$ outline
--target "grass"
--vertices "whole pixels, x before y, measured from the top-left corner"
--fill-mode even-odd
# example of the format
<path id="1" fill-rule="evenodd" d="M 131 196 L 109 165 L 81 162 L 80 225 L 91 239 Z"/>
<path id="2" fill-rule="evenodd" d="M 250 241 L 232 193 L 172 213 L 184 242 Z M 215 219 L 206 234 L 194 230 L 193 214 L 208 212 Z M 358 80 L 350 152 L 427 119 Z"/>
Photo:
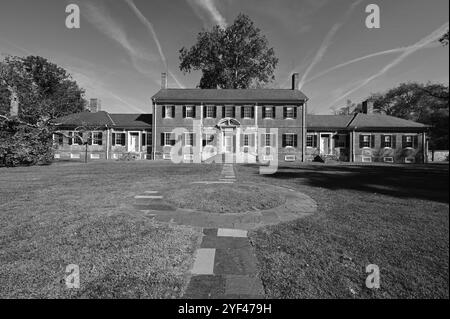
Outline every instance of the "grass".
<path id="1" fill-rule="evenodd" d="M 188 187 L 182 187 L 168 194 L 167 200 L 176 206 L 183 208 L 194 209 L 212 213 L 244 213 L 261 209 L 266 209 L 279 206 L 283 204 L 284 200 L 280 195 L 266 190 L 262 187 L 257 185 L 218 184 L 205 186 L 204 183 L 200 185 L 191 185 Z"/>
<path id="2" fill-rule="evenodd" d="M 36 167 L 0 169 L 0 298 L 180 298 L 187 282 L 186 273 L 201 234 L 198 229 L 157 223 L 133 207 L 134 195 L 150 190 L 181 187 L 193 181 L 218 180 L 222 168 L 217 165 L 175 165 L 165 162 L 100 162 L 88 164 L 75 163 Z M 261 274 L 267 297 L 278 298 L 449 298 L 449 236 L 448 165 L 407 166 L 391 165 L 309 165 L 283 166 L 273 175 L 258 175 L 258 166 L 242 165 L 236 166 L 238 180 L 265 183 L 293 188 L 310 196 L 318 203 L 318 211 L 312 216 L 251 232 L 251 239 L 255 246 Z M 65 266 L 78 263 L 81 274 L 81 290 L 70 290 L 64 286 Z M 378 264 L 381 274 L 381 289 L 374 291 L 365 288 L 365 267 L 369 264 Z"/>
<path id="3" fill-rule="evenodd" d="M 109 162 L 84 164 L 76 163 L 24 168 L 0 169 L 0 297 L 5 298 L 171 298 L 180 297 L 187 281 L 185 275 L 192 262 L 193 252 L 201 235 L 198 229 L 156 223 L 141 212 L 132 208 L 134 195 L 150 190 L 200 179 L 217 171 L 213 166 L 185 165 L 174 166 L 163 163 L 131 162 Z M 81 289 L 67 289 L 65 285 L 65 267 L 70 264 L 79 264 Z"/>
<path id="4" fill-rule="evenodd" d="M 276 174 L 262 176 L 257 173 L 257 166 L 239 166 L 237 177 L 292 187 L 311 196 L 319 204 L 318 212 L 310 217 L 258 230 L 251 235 L 255 245 L 263 283 L 268 297 L 273 298 L 449 298 L 449 217 L 448 194 L 448 165 L 410 166 L 303 165 L 299 167 L 281 167 Z M 381 287 L 377 290 L 371 290 L 365 287 L 366 274 L 365 269 L 368 264 L 379 265 Z"/>

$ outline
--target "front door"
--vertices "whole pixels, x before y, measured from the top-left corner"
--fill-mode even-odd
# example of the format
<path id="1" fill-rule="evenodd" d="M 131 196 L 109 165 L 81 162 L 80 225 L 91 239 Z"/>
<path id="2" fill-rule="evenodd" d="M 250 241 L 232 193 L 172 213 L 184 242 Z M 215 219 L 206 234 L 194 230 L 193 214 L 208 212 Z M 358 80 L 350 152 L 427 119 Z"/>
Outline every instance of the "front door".
<path id="1" fill-rule="evenodd" d="M 330 135 L 321 135 L 321 154 L 327 155 L 330 154 Z"/>
<path id="2" fill-rule="evenodd" d="M 225 153 L 232 153 L 233 151 L 233 136 L 228 134 L 225 134 L 224 139 L 224 149 Z"/>
<path id="3" fill-rule="evenodd" d="M 139 133 L 135 132 L 131 132 L 133 133 L 130 133 L 129 146 L 129 152 L 139 152 Z"/>

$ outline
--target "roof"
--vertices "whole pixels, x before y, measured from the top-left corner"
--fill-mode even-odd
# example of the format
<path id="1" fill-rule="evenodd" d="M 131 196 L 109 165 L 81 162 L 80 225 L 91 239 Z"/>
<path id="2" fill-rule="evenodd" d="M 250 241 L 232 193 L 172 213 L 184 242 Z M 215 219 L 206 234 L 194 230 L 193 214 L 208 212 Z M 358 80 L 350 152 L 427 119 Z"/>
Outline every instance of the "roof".
<path id="1" fill-rule="evenodd" d="M 358 128 L 392 128 L 399 129 L 397 128 L 412 129 L 426 129 L 430 126 L 424 124 L 396 117 L 386 115 L 382 114 L 367 114 L 359 113 L 355 115 L 354 120 L 350 123 L 349 128 L 353 129 Z"/>
<path id="2" fill-rule="evenodd" d="M 74 126 L 106 126 L 106 125 L 110 126 L 114 125 L 109 115 L 106 111 L 100 111 L 95 113 L 87 112 L 83 112 L 72 114 L 62 117 L 58 118 L 53 121 L 54 123 L 59 125 Z"/>
<path id="3" fill-rule="evenodd" d="M 128 128 L 151 128 L 152 126 L 152 114 L 117 114 L 111 113 L 110 116 L 112 118 L 115 127 Z"/>
<path id="4" fill-rule="evenodd" d="M 245 102 L 249 103 L 258 102 L 267 102 L 271 103 L 282 102 L 286 102 L 297 103 L 306 101 L 307 97 L 299 90 L 283 89 L 160 89 L 152 98 L 153 100 L 165 102 L 183 102 L 187 103 L 194 102 L 220 102 L 224 103 L 229 102 Z"/>
<path id="5" fill-rule="evenodd" d="M 61 126 L 86 126 L 90 127 L 95 126 L 105 126 L 123 128 L 135 128 L 139 129 L 152 127 L 152 114 L 128 114 L 124 113 L 120 114 L 111 114 L 105 111 L 101 111 L 97 112 L 84 112 L 72 114 L 54 120 L 53 122 Z"/>
<path id="6" fill-rule="evenodd" d="M 307 115 L 306 122 L 307 128 L 336 129 L 345 129 L 354 117 L 353 115 Z"/>
<path id="7" fill-rule="evenodd" d="M 370 114 L 358 113 L 354 115 L 307 115 L 306 125 L 308 129 L 339 130 L 360 130 L 364 129 L 377 130 L 425 130 L 430 127 L 424 124 L 391 116 L 380 114 Z"/>

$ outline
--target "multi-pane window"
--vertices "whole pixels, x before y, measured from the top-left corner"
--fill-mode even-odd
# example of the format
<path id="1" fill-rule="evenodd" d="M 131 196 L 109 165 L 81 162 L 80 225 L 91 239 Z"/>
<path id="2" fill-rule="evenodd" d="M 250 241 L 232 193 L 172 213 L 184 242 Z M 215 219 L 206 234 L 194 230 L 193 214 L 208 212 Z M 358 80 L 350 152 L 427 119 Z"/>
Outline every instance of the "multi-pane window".
<path id="1" fill-rule="evenodd" d="M 336 142 L 336 147 L 342 148 L 346 148 L 347 146 L 346 135 L 342 134 L 338 134 L 337 136 L 336 134 L 335 144 Z"/>
<path id="2" fill-rule="evenodd" d="M 82 145 L 83 142 L 82 137 L 82 133 L 80 132 L 69 132 L 69 145 Z"/>
<path id="3" fill-rule="evenodd" d="M 215 106 L 209 105 L 210 106 L 206 106 L 206 118 L 214 118 L 216 115 L 215 109 L 216 110 Z"/>
<path id="4" fill-rule="evenodd" d="M 185 106 L 184 109 L 184 118 L 195 118 L 195 106 Z"/>
<path id="5" fill-rule="evenodd" d="M 403 137 L 403 148 L 413 148 L 414 146 L 414 136 L 410 135 L 406 135 L 404 136 Z"/>
<path id="6" fill-rule="evenodd" d="M 287 133 L 289 134 L 283 134 L 283 147 L 296 147 L 297 142 L 297 138 L 296 134 L 292 133 Z"/>
<path id="7" fill-rule="evenodd" d="M 53 134 L 53 139 L 56 145 L 59 146 L 63 146 L 64 142 L 64 136 L 60 134 Z"/>
<path id="8" fill-rule="evenodd" d="M 296 117 L 296 108 L 293 106 L 287 106 L 289 107 L 284 107 L 284 118 L 287 119 L 295 119 Z"/>
<path id="9" fill-rule="evenodd" d="M 113 146 L 116 145 L 126 146 L 125 145 L 125 133 L 113 133 L 112 136 L 112 140 Z"/>
<path id="10" fill-rule="evenodd" d="M 170 132 L 164 132 L 166 133 L 162 133 L 162 143 L 160 143 L 164 146 L 172 146 L 176 144 L 175 136 L 176 135 Z"/>
<path id="11" fill-rule="evenodd" d="M 274 111 L 274 107 L 263 107 L 263 118 L 268 118 L 270 119 L 275 117 Z"/>
<path id="12" fill-rule="evenodd" d="M 249 146 L 249 134 L 245 134 L 243 135 L 243 139 L 242 143 L 243 141 L 243 146 Z"/>
<path id="13" fill-rule="evenodd" d="M 316 148 L 317 146 L 317 135 L 315 134 L 308 134 L 307 137 L 307 141 L 306 145 L 307 147 Z"/>
<path id="14" fill-rule="evenodd" d="M 194 138 L 194 133 L 184 133 L 185 142 L 185 146 L 193 146 Z"/>
<path id="15" fill-rule="evenodd" d="M 390 135 L 383 135 L 382 138 L 382 147 L 387 148 L 392 148 L 392 136 Z"/>
<path id="16" fill-rule="evenodd" d="M 361 143 L 360 147 L 363 148 L 370 148 L 371 146 L 371 135 L 362 135 L 361 138 Z"/>
<path id="17" fill-rule="evenodd" d="M 171 105 L 164 105 L 162 111 L 162 117 L 165 118 L 174 118 L 175 116 L 175 106 Z"/>
<path id="18" fill-rule="evenodd" d="M 271 133 L 267 133 L 262 135 L 262 146 L 266 147 L 270 147 L 275 141 L 275 134 Z"/>
<path id="19" fill-rule="evenodd" d="M 205 146 L 209 144 L 212 144 L 214 140 L 215 136 L 214 134 L 203 134 L 203 140 L 202 145 Z"/>
<path id="20" fill-rule="evenodd" d="M 103 136 L 102 132 L 92 132 L 92 145 L 102 145 L 102 142 Z"/>
<path id="21" fill-rule="evenodd" d="M 241 113 L 242 118 L 253 118 L 254 116 L 254 110 L 252 106 L 243 106 L 241 110 L 242 110 L 242 115 Z"/>
<path id="22" fill-rule="evenodd" d="M 150 132 L 145 132 L 143 133 L 142 134 L 142 146 L 148 146 L 152 145 L 152 133 Z"/>
<path id="23" fill-rule="evenodd" d="M 233 106 L 225 106 L 223 110 L 223 117 L 230 117 L 234 118 L 235 116 L 235 107 Z"/>

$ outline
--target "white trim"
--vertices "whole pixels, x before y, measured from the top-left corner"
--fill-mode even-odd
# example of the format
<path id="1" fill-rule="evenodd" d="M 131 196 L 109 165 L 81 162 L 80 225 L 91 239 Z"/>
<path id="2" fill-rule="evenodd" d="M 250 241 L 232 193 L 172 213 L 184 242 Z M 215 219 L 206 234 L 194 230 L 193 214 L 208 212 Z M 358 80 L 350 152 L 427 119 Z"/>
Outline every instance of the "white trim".
<path id="1" fill-rule="evenodd" d="M 175 107 L 174 105 L 164 105 L 165 110 L 164 119 L 172 119 L 175 117 L 172 117 L 172 108 L 176 108 Z M 170 116 L 168 116 L 167 108 L 170 108 Z"/>
<path id="2" fill-rule="evenodd" d="M 91 131 L 91 145 L 94 145 L 99 146 L 99 145 L 97 142 L 95 145 L 94 140 L 95 140 L 94 138 L 94 134 L 97 133 L 101 133 L 102 135 L 102 139 L 101 137 L 102 143 L 103 145 L 103 131 Z"/>
<path id="3" fill-rule="evenodd" d="M 194 132 L 184 132 L 183 135 L 184 143 L 184 147 L 193 147 L 194 141 Z M 186 135 L 192 135 L 192 137 L 191 144 L 187 144 Z"/>
<path id="4" fill-rule="evenodd" d="M 283 142 L 284 136 L 291 135 L 292 137 L 292 144 L 296 143 L 295 142 L 295 136 L 298 134 L 294 133 L 283 133 L 282 136 L 282 144 Z M 287 145 L 283 148 L 287 149 L 289 148 L 293 149 L 297 148 L 295 146 Z M 287 142 L 287 140 L 284 141 Z M 298 140 L 298 137 L 297 138 Z"/>
<path id="5" fill-rule="evenodd" d="M 126 144 L 127 150 L 129 152 L 137 153 L 141 152 L 141 131 L 127 131 L 127 134 L 128 140 Z M 132 133 L 137 133 L 138 139 L 137 141 L 138 145 L 138 150 L 132 150 L 130 149 L 131 145 L 131 137 Z"/>
<path id="6" fill-rule="evenodd" d="M 372 162 L 372 157 L 370 156 L 362 156 L 362 162 Z"/>
<path id="7" fill-rule="evenodd" d="M 93 159 L 100 159 L 100 154 L 96 153 L 92 153 L 94 154 L 90 154 L 90 158 Z"/>
<path id="8" fill-rule="evenodd" d="M 285 161 L 288 162 L 294 162 L 296 159 L 296 155 L 285 155 Z"/>
<path id="9" fill-rule="evenodd" d="M 392 157 L 383 157 L 383 161 L 387 163 L 394 163 L 394 158 Z"/>

